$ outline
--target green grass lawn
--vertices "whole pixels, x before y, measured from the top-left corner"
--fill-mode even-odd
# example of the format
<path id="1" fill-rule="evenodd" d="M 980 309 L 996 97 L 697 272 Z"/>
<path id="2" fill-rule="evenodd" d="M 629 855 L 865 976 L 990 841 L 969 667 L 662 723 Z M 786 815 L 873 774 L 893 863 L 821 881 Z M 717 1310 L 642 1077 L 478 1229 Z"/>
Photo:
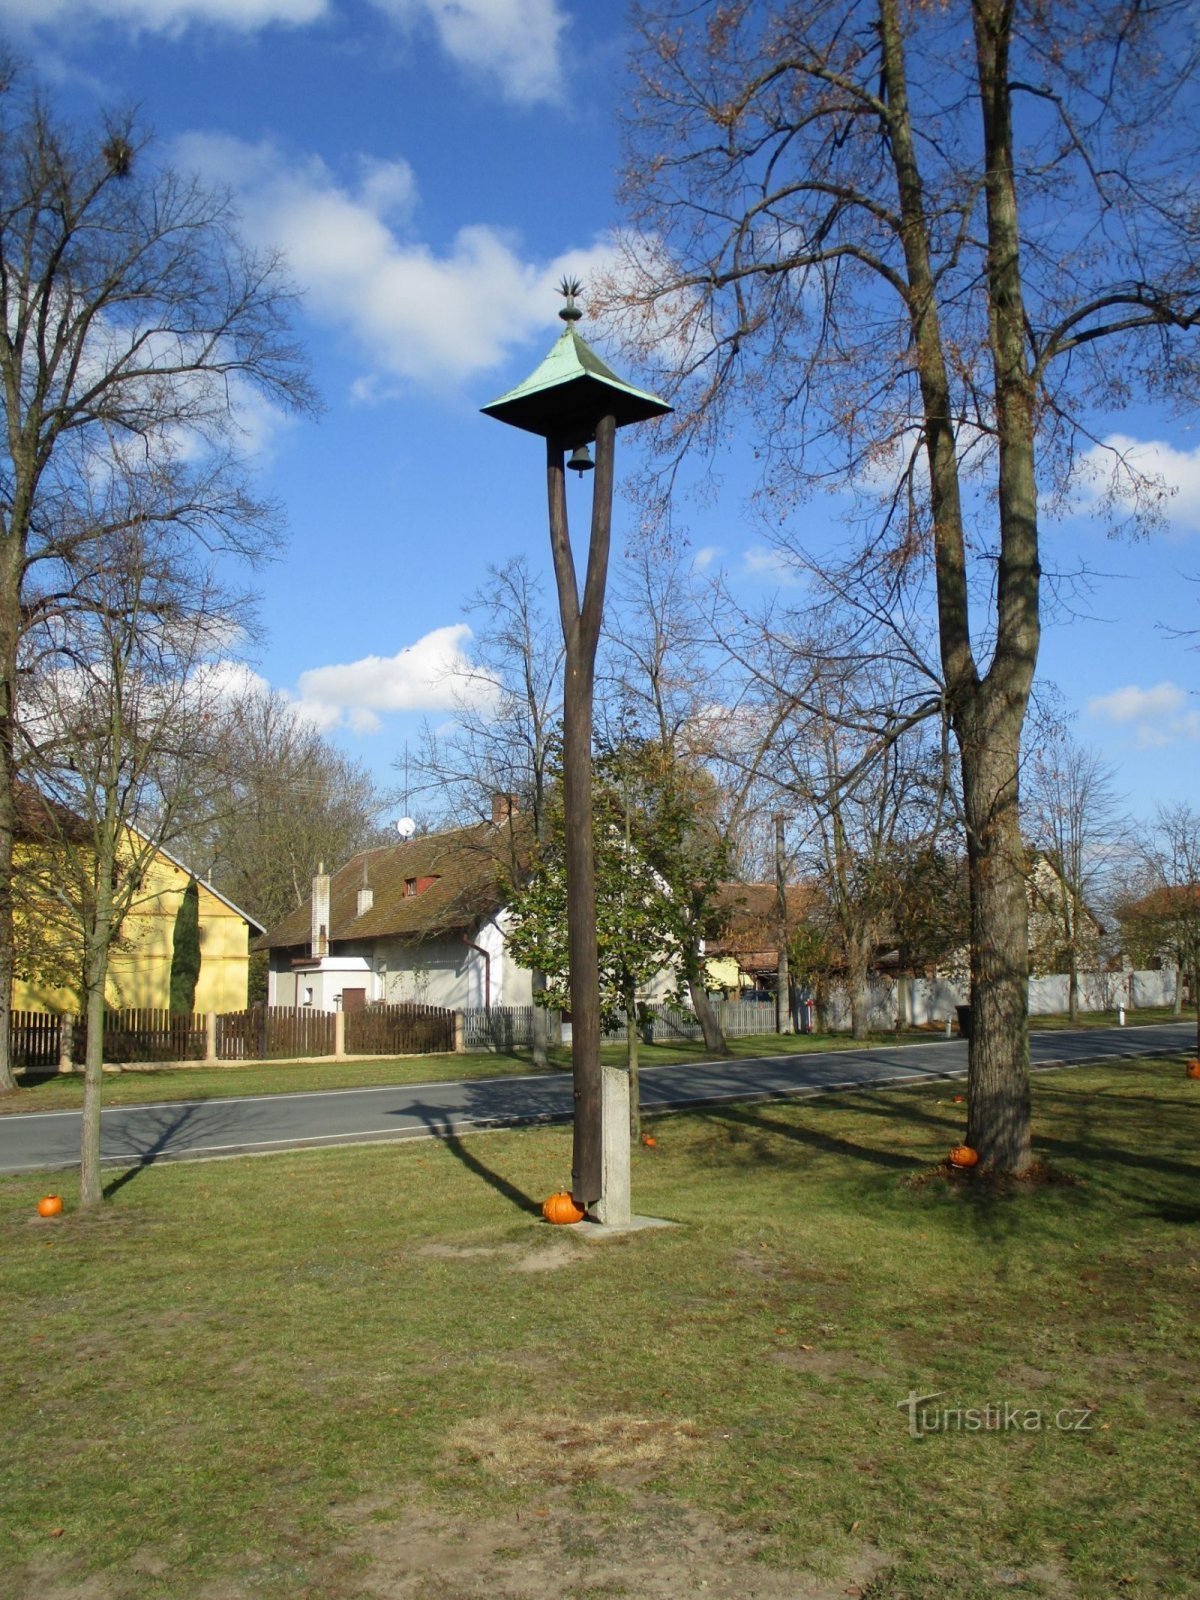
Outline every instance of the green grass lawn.
<path id="1" fill-rule="evenodd" d="M 1200 1592 L 1200 1512 L 1195 1487 L 1200 1341 L 1200 1087 L 1168 1058 L 1039 1074 L 1034 1085 L 1038 1153 L 1076 1181 L 1002 1197 L 931 1173 L 962 1124 L 944 1084 L 655 1118 L 657 1145 L 634 1156 L 635 1205 L 680 1226 L 591 1244 L 540 1222 L 536 1203 L 569 1174 L 569 1132 L 549 1129 L 155 1168 L 113 1175 L 103 1215 L 79 1216 L 72 1181 L 56 1176 L 68 1208 L 61 1220 L 36 1218 L 37 1181 L 0 1179 L 0 1359 L 5 1443 L 0 1459 L 0 1592 L 17 1600 L 349 1600 L 375 1596 L 433 1600 L 607 1600 L 611 1596 L 801 1597 L 1193 1596 Z M 914 1391 L 954 1419 L 913 1439 L 903 1401 Z M 1007 1426 L 971 1429 L 968 1412 L 1010 1407 Z"/>

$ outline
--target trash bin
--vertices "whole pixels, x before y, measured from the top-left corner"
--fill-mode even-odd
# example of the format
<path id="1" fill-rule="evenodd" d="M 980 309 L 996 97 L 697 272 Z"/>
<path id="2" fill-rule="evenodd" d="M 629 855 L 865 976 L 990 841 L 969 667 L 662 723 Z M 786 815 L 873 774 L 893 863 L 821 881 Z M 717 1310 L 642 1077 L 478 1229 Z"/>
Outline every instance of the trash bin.
<path id="1" fill-rule="evenodd" d="M 960 1037 L 970 1040 L 971 1030 L 971 1009 L 970 1004 L 956 1006 L 956 1011 Z"/>

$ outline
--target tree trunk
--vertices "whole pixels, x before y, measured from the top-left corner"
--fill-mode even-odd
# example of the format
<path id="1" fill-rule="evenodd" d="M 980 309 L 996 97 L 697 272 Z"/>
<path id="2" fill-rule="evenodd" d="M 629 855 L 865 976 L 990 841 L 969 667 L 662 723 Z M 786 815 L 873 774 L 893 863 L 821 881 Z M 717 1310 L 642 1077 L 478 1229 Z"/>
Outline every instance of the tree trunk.
<path id="1" fill-rule="evenodd" d="M 84 1000 L 87 1025 L 84 1089 L 81 1125 L 80 1204 L 82 1209 L 99 1206 L 103 1201 L 100 1162 L 102 1074 L 104 1047 L 105 994 L 111 915 L 106 903 L 97 906 L 94 927 L 88 931 L 84 978 Z M 110 897 L 101 885 L 99 895 L 103 903 Z"/>
<path id="2" fill-rule="evenodd" d="M 636 994 L 633 987 L 628 986 L 625 997 L 626 1021 L 626 1043 L 627 1069 L 629 1076 L 629 1118 L 631 1142 L 635 1143 L 639 1140 L 641 1132 L 640 1113 L 640 1081 L 638 1024 Z"/>
<path id="3" fill-rule="evenodd" d="M 984 149 L 990 346 L 994 373 L 1000 558 L 996 570 L 996 625 L 990 669 L 982 677 L 972 649 L 966 554 L 950 369 L 942 339 L 920 168 L 909 108 L 899 0 L 880 0 L 879 15 L 891 154 L 896 174 L 917 372 L 921 391 L 931 499 L 940 652 L 950 721 L 959 745 L 968 843 L 972 979 L 968 1138 L 983 1166 L 1020 1173 L 1030 1162 L 1027 1008 L 1028 940 L 1024 861 L 1017 808 L 1020 738 L 1039 649 L 1039 557 L 1034 449 L 1034 387 L 1029 369 L 1012 139 L 1011 78 L 1007 53 L 1013 21 L 1009 0 L 973 0 L 972 15 Z"/>
<path id="4" fill-rule="evenodd" d="M 792 1031 L 790 996 L 786 886 L 785 819 L 783 813 L 774 813 L 775 841 L 776 900 L 778 939 L 776 1006 L 776 1032 L 784 1036 Z"/>
<path id="5" fill-rule="evenodd" d="M 979 1152 L 979 1166 L 1018 1174 L 1028 1167 L 1031 1157 L 1028 1021 L 1028 944 L 1025 857 L 1018 812 L 1018 760 L 1020 718 L 1013 714 L 1006 731 L 993 727 L 987 739 L 966 739 L 962 746 L 962 767 L 967 828 L 971 926 L 970 998 L 971 1016 L 968 1081 L 968 1143 Z"/>
<path id="6" fill-rule="evenodd" d="M 868 1038 L 870 1029 L 870 1005 L 871 1001 L 868 974 L 865 964 L 856 963 L 855 968 L 849 975 L 851 1002 L 852 1037 L 856 1040 L 864 1040 Z"/>
<path id="7" fill-rule="evenodd" d="M 10 1029 L 15 954 L 13 913 L 14 903 L 13 881 L 16 822 L 16 768 L 14 735 L 16 711 L 17 650 L 21 610 L 20 579 L 20 543 L 11 519 L 4 545 L 4 567 L 0 575 L 0 1092 L 14 1091 L 17 1087 L 11 1058 Z"/>
<path id="8" fill-rule="evenodd" d="M 707 992 L 702 983 L 688 978 L 688 989 L 693 1009 L 701 1027 L 706 1052 L 724 1057 L 729 1055 L 728 1042 Z"/>
<path id="9" fill-rule="evenodd" d="M 548 1014 L 546 1008 L 537 1002 L 538 995 L 544 993 L 546 988 L 546 975 L 539 971 L 533 971 L 532 976 L 532 987 L 533 1005 L 531 1034 L 532 1064 L 539 1069 L 545 1069 L 548 1065 Z"/>
<path id="10" fill-rule="evenodd" d="M 1177 966 L 1175 973 L 1173 1008 L 1173 1015 L 1177 1018 L 1182 1017 L 1183 1003 L 1183 985 L 1184 969 L 1181 961 Z"/>
<path id="11" fill-rule="evenodd" d="M 1069 1019 L 1074 1025 L 1079 1019 L 1079 983 L 1078 960 L 1076 952 L 1072 949 L 1069 960 L 1069 1003 L 1068 1007 Z"/>

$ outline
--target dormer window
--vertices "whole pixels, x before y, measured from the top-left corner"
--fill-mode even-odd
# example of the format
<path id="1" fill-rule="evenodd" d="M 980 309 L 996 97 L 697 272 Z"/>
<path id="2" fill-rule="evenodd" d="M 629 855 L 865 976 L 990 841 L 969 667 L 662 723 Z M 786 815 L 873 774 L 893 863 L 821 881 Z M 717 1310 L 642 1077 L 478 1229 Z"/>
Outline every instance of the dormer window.
<path id="1" fill-rule="evenodd" d="M 404 884 L 404 897 L 412 897 L 422 894 L 438 881 L 440 874 L 432 874 L 415 878 L 405 879 Z"/>
<path id="2" fill-rule="evenodd" d="M 405 879 L 404 886 L 404 897 L 414 897 L 417 893 L 417 880 L 414 878 Z"/>

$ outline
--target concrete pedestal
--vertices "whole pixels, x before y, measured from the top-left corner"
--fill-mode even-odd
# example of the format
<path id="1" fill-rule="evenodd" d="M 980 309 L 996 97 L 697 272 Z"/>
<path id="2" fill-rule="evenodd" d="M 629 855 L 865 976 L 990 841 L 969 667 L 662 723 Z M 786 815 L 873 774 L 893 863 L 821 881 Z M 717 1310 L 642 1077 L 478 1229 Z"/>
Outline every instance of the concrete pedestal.
<path id="1" fill-rule="evenodd" d="M 631 1219 L 631 1187 L 630 1164 L 629 1076 L 624 1068 L 605 1065 L 601 1068 L 602 1154 L 602 1195 L 589 1213 L 593 1221 L 613 1226 L 627 1226 Z"/>

